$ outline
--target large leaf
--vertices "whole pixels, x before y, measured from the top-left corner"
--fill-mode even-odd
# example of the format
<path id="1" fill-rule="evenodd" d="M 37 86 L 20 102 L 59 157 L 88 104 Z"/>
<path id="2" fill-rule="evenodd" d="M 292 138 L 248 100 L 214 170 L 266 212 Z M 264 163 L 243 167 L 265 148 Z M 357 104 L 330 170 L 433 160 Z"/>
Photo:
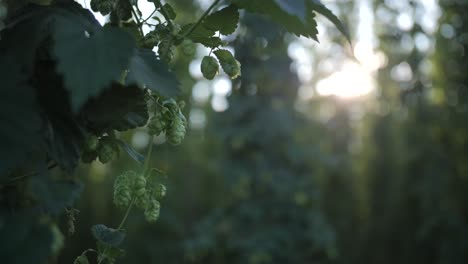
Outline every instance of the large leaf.
<path id="1" fill-rule="evenodd" d="M 63 74 L 66 89 L 70 92 L 72 107 L 75 112 L 91 97 L 97 95 L 114 81 L 118 81 L 128 66 L 130 58 L 134 51 L 135 45 L 134 39 L 126 32 L 117 28 L 105 27 L 89 32 L 87 28 L 82 25 L 76 23 L 76 21 L 65 19 L 59 19 L 55 24 L 53 53 L 58 61 L 57 67 L 57 71 Z"/>
<path id="2" fill-rule="evenodd" d="M 47 212 L 57 215 L 66 207 L 72 206 L 75 201 L 79 196 L 83 188 L 82 184 L 71 180 L 57 179 L 52 178 L 48 173 L 46 168 L 43 168 L 39 174 L 29 179 L 29 187 L 31 192 L 34 197 L 38 207 Z"/>
<path id="3" fill-rule="evenodd" d="M 115 247 L 119 246 L 123 241 L 125 238 L 125 234 L 123 231 L 111 228 L 108 227 L 102 224 L 99 224 L 92 226 L 91 230 L 94 237 L 99 241 L 105 244 L 110 246 Z"/>
<path id="4" fill-rule="evenodd" d="M 138 84 L 139 86 L 148 88 L 166 97 L 174 97 L 178 95 L 180 91 L 179 87 L 179 83 L 175 75 L 170 71 L 165 63 L 157 59 L 155 54 L 151 50 L 141 49 L 135 52 L 131 60 L 127 81 L 128 84 Z"/>
<path id="5" fill-rule="evenodd" d="M 264 15 L 282 26 L 287 30 L 295 34 L 313 38 L 316 39 L 318 33 L 316 21 L 314 19 L 314 14 L 307 7 L 305 13 L 301 12 L 297 9 L 304 4 L 304 0 L 266 0 L 262 1 L 242 0 L 231 0 L 231 2 L 242 8 L 243 8 L 250 12 Z"/>
<path id="6" fill-rule="evenodd" d="M 143 126 L 147 123 L 148 117 L 147 105 L 145 99 L 145 91 L 134 85 L 124 86 L 114 82 L 111 87 L 102 92 L 99 96 L 88 101 L 80 114 L 87 127 L 98 134 L 112 129 L 122 131 L 138 127 Z"/>
<path id="7" fill-rule="evenodd" d="M 318 13 L 321 14 L 331 21 L 340 32 L 345 36 L 349 43 L 351 43 L 351 39 L 349 33 L 347 29 L 337 17 L 327 8 L 322 4 L 320 0 L 308 0 L 312 2 L 311 3 L 312 10 L 313 10 Z"/>
<path id="8" fill-rule="evenodd" d="M 283 10 L 289 14 L 297 17 L 306 24 L 307 11 L 306 6 L 304 0 L 274 0 L 275 3 Z"/>
<path id="9" fill-rule="evenodd" d="M 78 123 L 74 114 L 71 109 L 69 94 L 63 86 L 63 79 L 55 71 L 55 62 L 45 59 L 36 62 L 33 80 L 37 93 L 37 97 L 41 110 L 44 115 L 45 123 L 44 128 L 45 149 L 50 157 L 55 160 L 60 167 L 66 170 L 70 173 L 78 164 L 80 155 L 82 151 L 81 148 L 86 134 L 84 130 Z"/>
<path id="10" fill-rule="evenodd" d="M 52 33 L 53 27 L 49 27 L 55 20 L 65 17 L 69 19 L 73 19 L 80 24 L 92 29 L 100 27 L 100 24 L 88 10 L 83 8 L 76 2 L 70 1 L 66 3 L 60 3 L 50 6 L 28 5 L 10 17 L 6 22 L 8 27 L 1 31 L 0 50 L 8 54 L 14 54 L 17 61 L 27 72 L 31 72 L 35 61 L 35 57 L 38 49 Z"/>
<path id="11" fill-rule="evenodd" d="M 41 138 L 40 134 L 42 123 L 39 113 L 34 90 L 27 83 L 27 78 L 20 72 L 20 66 L 12 57 L 0 56 L 0 79 L 3 83 L 0 87 L 0 119 L 1 123 L 0 136 L 2 140 L 2 146 L 0 149 L 0 178 L 6 177 L 8 171 L 22 164 L 31 152 L 41 146 Z"/>
<path id="12" fill-rule="evenodd" d="M 231 5 L 224 8 L 206 17 L 202 24 L 204 27 L 214 31 L 219 31 L 221 34 L 226 35 L 232 34 L 235 30 L 237 26 L 239 19 L 239 13 L 238 9 L 235 5 Z"/>
<path id="13" fill-rule="evenodd" d="M 46 263 L 52 252 L 53 234 L 48 224 L 40 223 L 37 213 L 19 213 L 11 215 L 4 212 L 0 212 L 0 246 L 0 262 L 7 264 L 14 264 Z"/>

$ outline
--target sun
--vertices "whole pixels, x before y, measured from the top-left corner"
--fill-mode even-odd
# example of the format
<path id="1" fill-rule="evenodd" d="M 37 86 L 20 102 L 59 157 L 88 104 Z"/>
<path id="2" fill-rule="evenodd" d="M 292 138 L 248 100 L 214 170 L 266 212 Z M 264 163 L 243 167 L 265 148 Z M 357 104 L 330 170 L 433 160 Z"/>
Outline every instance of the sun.
<path id="1" fill-rule="evenodd" d="M 316 89 L 317 93 L 322 96 L 335 96 L 348 99 L 360 97 L 364 96 L 370 93 L 374 90 L 375 85 L 373 77 L 370 72 L 357 62 L 349 61 L 343 63 L 340 70 L 333 73 L 327 77 L 317 82 Z"/>

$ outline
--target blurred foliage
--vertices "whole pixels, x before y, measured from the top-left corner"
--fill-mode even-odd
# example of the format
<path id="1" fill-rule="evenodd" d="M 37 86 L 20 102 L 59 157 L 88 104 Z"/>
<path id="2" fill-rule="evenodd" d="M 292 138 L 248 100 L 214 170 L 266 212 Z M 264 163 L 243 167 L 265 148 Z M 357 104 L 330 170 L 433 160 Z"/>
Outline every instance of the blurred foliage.
<path id="1" fill-rule="evenodd" d="M 202 110 L 206 118 L 206 126 L 190 130 L 185 144 L 176 150 L 161 145 L 157 147 L 154 163 L 168 171 L 171 176 L 166 180 L 169 192 L 158 224 L 144 225 L 140 215 L 129 216 L 127 254 L 122 263 L 377 263 L 381 264 L 400 263 L 468 263 L 468 126 L 466 121 L 468 108 L 466 65 L 468 4 L 463 1 L 439 0 L 441 14 L 436 32 L 429 32 L 417 19 L 410 29 L 401 29 L 394 23 L 400 11 L 394 1 L 375 0 L 373 12 L 377 14 L 383 10 L 389 13 L 392 23 L 377 15 L 375 28 L 380 49 L 387 58 L 385 66 L 378 71 L 376 97 L 362 104 L 366 111 L 360 120 L 353 117 L 353 104 L 334 98 L 315 97 L 306 103 L 307 113 L 297 110 L 297 94 L 300 83 L 290 66 L 293 61 L 285 55 L 289 39 L 282 30 L 257 16 L 243 16 L 238 40 L 234 43 L 235 57 L 244 65 L 241 79 L 232 83 L 232 94 L 228 97 L 229 109 L 219 113 L 195 101 L 188 104 L 184 111 Z M 89 175 L 86 189 L 80 202 L 75 234 L 67 238 L 74 247 L 65 249 L 59 260 L 63 264 L 78 254 L 93 239 L 88 233 L 92 218 L 111 223 L 120 212 L 110 206 L 111 191 L 109 187 L 115 175 L 129 166 L 129 160 L 121 159 L 107 166 L 96 164 L 81 168 L 80 173 Z M 411 79 L 396 81 L 391 72 L 403 62 L 411 68 Z M 184 94 L 188 100 L 196 80 L 188 75 L 180 76 Z M 423 6 L 421 1 L 400 1 L 414 17 Z M 417 49 L 414 44 L 420 35 L 433 41 L 429 50 Z M 176 68 L 187 68 L 193 58 L 176 54 Z M 191 15 L 196 7 L 192 1 L 175 1 Z M 320 111 L 333 108 L 333 115 L 324 121 Z M 340 10 L 346 20 L 353 21 L 346 2 L 346 9 Z M 135 138 L 136 134 L 126 133 L 124 137 Z M 408 49 L 408 40 L 414 46 Z"/>

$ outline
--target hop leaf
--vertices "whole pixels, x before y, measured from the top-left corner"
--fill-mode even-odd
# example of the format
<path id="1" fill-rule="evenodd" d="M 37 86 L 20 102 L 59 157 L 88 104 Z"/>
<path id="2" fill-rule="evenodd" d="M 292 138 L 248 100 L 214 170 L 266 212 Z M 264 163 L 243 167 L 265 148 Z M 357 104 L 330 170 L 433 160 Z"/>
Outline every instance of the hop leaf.
<path id="1" fill-rule="evenodd" d="M 240 63 L 236 60 L 230 51 L 223 49 L 219 49 L 214 52 L 214 53 L 220 62 L 223 69 L 225 73 L 233 79 L 237 78 L 241 73 Z"/>
<path id="2" fill-rule="evenodd" d="M 218 31 L 224 35 L 228 35 L 234 32 L 237 26 L 239 19 L 239 13 L 238 8 L 234 5 L 230 5 L 206 17 L 202 24 L 204 27 L 213 31 Z"/>
<path id="3" fill-rule="evenodd" d="M 79 256 L 74 260 L 73 264 L 89 264 L 89 261 L 87 257 L 85 256 L 87 255 L 81 255 Z"/>
<path id="4" fill-rule="evenodd" d="M 173 20 L 174 19 L 175 19 L 177 14 L 176 13 L 170 4 L 166 3 L 163 7 L 164 11 L 168 14 L 169 18 Z"/>
<path id="5" fill-rule="evenodd" d="M 215 77 L 219 70 L 219 66 L 218 61 L 214 58 L 210 56 L 205 56 L 202 60 L 201 67 L 201 71 L 203 75 L 206 79 L 211 80 Z"/>
<path id="6" fill-rule="evenodd" d="M 100 224 L 92 226 L 91 230 L 93 235 L 95 239 L 107 245 L 115 247 L 120 245 L 123 241 L 125 238 L 125 234 L 123 231 L 110 228 L 102 224 Z"/>

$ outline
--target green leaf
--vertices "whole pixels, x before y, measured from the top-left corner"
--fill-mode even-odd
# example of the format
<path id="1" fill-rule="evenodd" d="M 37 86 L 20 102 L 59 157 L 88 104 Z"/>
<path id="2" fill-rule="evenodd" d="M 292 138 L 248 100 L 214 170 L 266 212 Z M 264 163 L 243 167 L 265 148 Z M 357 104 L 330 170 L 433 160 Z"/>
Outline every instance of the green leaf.
<path id="1" fill-rule="evenodd" d="M 209 48 L 215 48 L 223 45 L 223 41 L 218 37 L 212 37 L 204 39 L 199 39 L 198 43 L 199 43 Z"/>
<path id="2" fill-rule="evenodd" d="M 71 173 L 77 165 L 82 151 L 81 147 L 85 137 L 85 133 L 81 125 L 77 122 L 75 114 L 72 112 L 69 95 L 63 86 L 63 78 L 55 72 L 55 63 L 47 59 L 43 60 L 37 59 L 35 65 L 34 78 L 33 78 L 37 94 L 37 100 L 44 118 L 44 124 L 43 135 L 45 143 L 45 149 L 50 157 L 62 168 Z"/>
<path id="3" fill-rule="evenodd" d="M 179 83 L 175 75 L 171 72 L 169 70 L 166 64 L 156 58 L 156 55 L 151 50 L 141 49 L 136 51 L 131 59 L 129 71 L 127 78 L 127 84 L 137 84 L 142 87 L 145 87 L 160 94 L 161 95 L 167 97 L 174 97 L 178 95 L 180 91 L 179 87 Z"/>
<path id="4" fill-rule="evenodd" d="M 240 64 L 234 57 L 230 51 L 222 49 L 217 49 L 214 53 L 218 59 L 225 73 L 228 75 L 232 78 L 237 78 L 240 74 Z"/>
<path id="5" fill-rule="evenodd" d="M 117 259 L 121 258 L 121 257 L 125 256 L 125 251 L 122 249 L 108 245 L 100 241 L 97 241 L 97 249 L 100 255 L 98 257 L 98 262 L 101 258 L 103 260 L 107 260 L 109 264 L 110 263 L 115 263 Z"/>
<path id="6" fill-rule="evenodd" d="M 73 204 L 79 197 L 83 188 L 82 184 L 71 180 L 53 179 L 48 173 L 45 167 L 40 174 L 30 178 L 29 183 L 29 188 L 37 203 L 40 208 L 45 211 L 56 215 L 63 211 L 63 208 L 74 205 Z"/>
<path id="7" fill-rule="evenodd" d="M 127 69 L 130 59 L 135 47 L 135 41 L 129 34 L 124 31 L 117 28 L 104 27 L 89 33 L 85 28 L 67 19 L 60 19 L 55 25 L 53 53 L 58 61 L 57 66 L 57 71 L 63 74 L 66 89 L 70 92 L 72 108 L 75 112 L 91 97 L 99 94 L 99 92 L 109 86 L 111 82 L 119 80 L 123 71 Z"/>
<path id="8" fill-rule="evenodd" d="M 265 15 L 278 24 L 284 27 L 286 30 L 299 36 L 311 37 L 316 40 L 318 34 L 316 21 L 314 19 L 314 13 L 306 6 L 305 15 L 297 9 L 303 5 L 304 0 L 281 0 L 283 1 L 275 0 L 254 1 L 250 0 L 231 0 L 232 3 L 250 12 Z"/>
<path id="9" fill-rule="evenodd" d="M 123 241 L 125 238 L 125 234 L 123 231 L 110 228 L 102 224 L 97 224 L 99 225 L 94 225 L 91 229 L 94 238 L 108 246 L 116 247 L 120 245 Z"/>
<path id="10" fill-rule="evenodd" d="M 289 14 L 297 17 L 306 24 L 307 20 L 306 22 L 307 15 L 306 6 L 304 0 L 292 0 L 294 1 L 288 0 L 274 0 L 275 3 L 283 10 Z"/>
<path id="11" fill-rule="evenodd" d="M 74 261 L 73 264 L 89 264 L 89 261 L 86 255 L 82 255 L 78 256 Z"/>
<path id="12" fill-rule="evenodd" d="M 67 3 L 60 3 L 50 6 L 30 5 L 26 6 L 9 18 L 8 23 L 8 27 L 1 32 L 2 38 L 0 42 L 0 48 L 7 54 L 14 54 L 16 59 L 27 72 L 31 72 L 35 61 L 37 50 L 52 33 L 53 29 L 50 25 L 54 20 L 66 17 L 74 20 L 88 28 L 96 28 L 101 27 L 99 23 L 94 17 L 89 10 L 82 8 L 81 5 L 72 1 Z"/>
<path id="13" fill-rule="evenodd" d="M 322 4 L 320 0 L 308 0 L 311 1 L 311 9 L 320 14 L 321 14 L 331 21 L 340 32 L 346 37 L 347 41 L 351 44 L 351 40 L 348 29 L 343 25 L 339 18 L 334 15 L 331 11 Z"/>
<path id="14" fill-rule="evenodd" d="M 0 78 L 2 81 L 0 92 L 0 118 L 1 122 L 0 137 L 2 140 L 2 146 L 0 152 L 0 178 L 6 177 L 10 170 L 22 164 L 33 151 L 41 147 L 42 141 L 40 134 L 42 125 L 42 121 L 39 115 L 39 109 L 36 101 L 34 89 L 27 84 L 27 77 L 23 75 L 19 63 L 18 65 L 13 57 L 0 56 Z"/>
<path id="15" fill-rule="evenodd" d="M 83 107 L 80 115 L 89 130 L 93 131 L 97 134 L 101 134 L 103 132 L 113 130 L 123 131 L 143 126 L 147 123 L 148 117 L 147 105 L 145 99 L 145 91 L 134 85 L 126 86 L 117 83 L 113 83 L 110 88 L 103 91 L 98 97 L 90 99 Z"/>
<path id="16" fill-rule="evenodd" d="M 221 34 L 226 35 L 232 34 L 235 30 L 239 21 L 239 13 L 238 8 L 234 5 L 230 5 L 218 11 L 213 13 L 206 17 L 202 24 L 202 26 L 208 29 L 215 31 L 219 31 Z"/>
<path id="17" fill-rule="evenodd" d="M 32 263 L 46 263 L 52 252 L 53 235 L 49 225 L 45 223 L 41 223 L 37 212 L 28 212 L 13 214 L 8 214 L 4 212 L 0 212 L 0 246 L 0 257 L 1 263 L 29 264 Z"/>

